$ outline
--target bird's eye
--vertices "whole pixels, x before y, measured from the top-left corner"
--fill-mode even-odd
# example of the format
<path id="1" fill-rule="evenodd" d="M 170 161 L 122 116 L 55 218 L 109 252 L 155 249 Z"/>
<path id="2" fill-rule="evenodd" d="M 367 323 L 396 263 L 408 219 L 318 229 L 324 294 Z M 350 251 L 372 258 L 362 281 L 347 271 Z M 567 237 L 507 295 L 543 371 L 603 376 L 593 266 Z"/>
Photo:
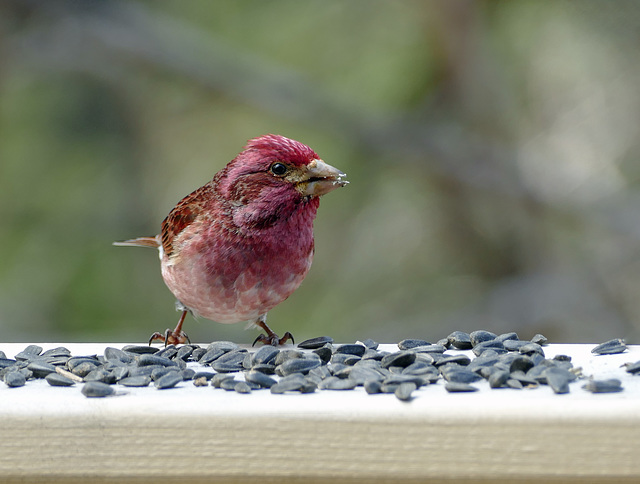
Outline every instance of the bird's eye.
<path id="1" fill-rule="evenodd" d="M 278 162 L 275 163 L 274 163 L 270 166 L 270 170 L 273 174 L 277 176 L 281 176 L 287 173 L 288 169 L 286 165 L 282 163 Z"/>

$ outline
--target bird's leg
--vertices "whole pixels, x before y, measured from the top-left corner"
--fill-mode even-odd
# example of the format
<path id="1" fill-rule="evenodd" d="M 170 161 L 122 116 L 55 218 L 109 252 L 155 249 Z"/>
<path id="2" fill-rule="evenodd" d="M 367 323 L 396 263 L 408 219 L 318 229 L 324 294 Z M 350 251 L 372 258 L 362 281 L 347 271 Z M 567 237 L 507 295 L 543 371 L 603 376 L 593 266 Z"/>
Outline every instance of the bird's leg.
<path id="1" fill-rule="evenodd" d="M 274 346 L 283 345 L 289 340 L 294 344 L 294 339 L 291 333 L 287 331 L 281 338 L 274 332 L 270 328 L 266 323 L 266 314 L 261 316 L 256 320 L 254 324 L 258 326 L 264 330 L 267 334 L 260 334 L 254 341 L 252 345 L 253 346 L 258 342 L 265 344 L 269 344 Z"/>
<path id="2" fill-rule="evenodd" d="M 182 313 L 174 330 L 167 329 L 164 334 L 158 332 L 154 332 L 149 339 L 149 346 L 155 340 L 164 341 L 165 347 L 170 344 L 177 345 L 179 344 L 190 343 L 190 339 L 186 333 L 182 331 L 182 327 L 189 309 L 183 308 Z"/>

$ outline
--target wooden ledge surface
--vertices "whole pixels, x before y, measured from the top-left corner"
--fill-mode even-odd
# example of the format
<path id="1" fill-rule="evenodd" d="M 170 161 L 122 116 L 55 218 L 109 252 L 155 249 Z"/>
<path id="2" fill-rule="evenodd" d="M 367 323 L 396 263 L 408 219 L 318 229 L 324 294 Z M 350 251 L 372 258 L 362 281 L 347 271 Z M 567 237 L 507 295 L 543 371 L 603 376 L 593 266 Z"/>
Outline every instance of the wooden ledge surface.
<path id="1" fill-rule="evenodd" d="M 219 482 L 246 482 L 257 479 L 266 482 L 405 482 L 463 480 L 467 482 L 534 482 L 543 478 L 558 482 L 632 482 L 640 478 L 640 377 L 627 374 L 621 364 L 640 360 L 640 346 L 632 346 L 623 354 L 595 356 L 589 352 L 595 345 L 545 345 L 546 357 L 567 353 L 587 377 L 619 378 L 625 391 L 613 394 L 592 394 L 581 389 L 585 380 L 570 384 L 571 393 L 556 396 L 547 385 L 533 390 L 490 389 L 486 381 L 478 382 L 479 392 L 447 394 L 442 381 L 416 391 L 414 400 L 403 403 L 390 394 L 367 395 L 362 388 L 351 391 L 318 391 L 312 394 L 273 395 L 266 389 L 244 395 L 185 382 L 172 389 L 116 387 L 121 395 L 104 398 L 87 398 L 80 393 L 81 384 L 69 388 L 51 387 L 43 380 L 29 381 L 25 387 L 11 388 L 0 382 L 0 480 L 20 482 L 73 482 L 91 479 L 97 482 L 203 482 L 214 477 Z M 74 355 L 102 354 L 106 345 L 121 348 L 125 344 L 55 344 L 39 344 L 45 349 L 66 345 Z M 0 344 L 9 358 L 25 348 L 26 344 Z M 383 345 L 381 349 L 396 351 L 395 345 Z"/>

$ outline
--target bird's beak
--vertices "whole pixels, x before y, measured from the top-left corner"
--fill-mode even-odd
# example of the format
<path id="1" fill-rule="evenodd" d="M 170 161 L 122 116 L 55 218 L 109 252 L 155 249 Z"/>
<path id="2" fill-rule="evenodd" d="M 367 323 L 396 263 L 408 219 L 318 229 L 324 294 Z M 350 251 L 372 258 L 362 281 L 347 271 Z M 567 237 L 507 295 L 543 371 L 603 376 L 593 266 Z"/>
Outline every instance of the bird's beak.
<path id="1" fill-rule="evenodd" d="M 347 185 L 349 182 L 343 178 L 347 175 L 334 167 L 318 159 L 311 161 L 306 167 L 303 180 L 298 184 L 299 189 L 303 196 L 321 196 L 337 188 Z"/>

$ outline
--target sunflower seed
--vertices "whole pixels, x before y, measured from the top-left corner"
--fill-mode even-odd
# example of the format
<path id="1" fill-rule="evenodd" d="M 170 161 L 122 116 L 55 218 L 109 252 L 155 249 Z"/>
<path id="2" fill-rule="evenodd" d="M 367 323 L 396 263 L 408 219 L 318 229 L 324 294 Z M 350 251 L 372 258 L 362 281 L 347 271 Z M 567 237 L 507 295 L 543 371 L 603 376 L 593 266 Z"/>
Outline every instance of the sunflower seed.
<path id="1" fill-rule="evenodd" d="M 382 381 L 384 378 L 382 374 L 371 368 L 367 368 L 362 366 L 356 366 L 352 367 L 348 367 L 350 371 L 348 377 L 356 383 L 356 385 L 363 385 L 366 381 L 370 381 L 375 380 Z M 339 377 L 341 375 L 335 375 Z"/>
<path id="2" fill-rule="evenodd" d="M 449 382 L 460 383 L 472 383 L 477 381 L 481 379 L 481 376 L 474 372 L 464 369 L 449 368 L 441 372 L 444 379 Z"/>
<path id="3" fill-rule="evenodd" d="M 11 388 L 24 386 L 26 383 L 26 379 L 24 374 L 19 371 L 10 371 L 4 375 L 4 382 Z"/>
<path id="4" fill-rule="evenodd" d="M 64 347 L 57 347 L 43 352 L 40 356 L 45 357 L 69 357 L 72 355 L 71 354 L 70 350 Z"/>
<path id="5" fill-rule="evenodd" d="M 509 367 L 509 372 L 521 371 L 525 373 L 531 368 L 535 365 L 532 359 L 525 355 L 518 355 L 511 360 Z"/>
<path id="6" fill-rule="evenodd" d="M 402 401 L 409 401 L 413 398 L 412 393 L 416 390 L 417 386 L 411 382 L 406 382 L 400 384 L 396 389 L 394 393 L 397 398 Z"/>
<path id="7" fill-rule="evenodd" d="M 368 348 L 362 358 L 364 360 L 373 360 L 380 361 L 386 356 L 390 354 L 389 352 L 379 351 L 373 350 Z"/>
<path id="8" fill-rule="evenodd" d="M 544 335 L 540 334 L 536 334 L 532 339 L 531 337 L 531 342 L 536 343 L 542 346 L 546 344 L 548 340 L 547 339 Z"/>
<path id="9" fill-rule="evenodd" d="M 274 394 L 283 394 L 287 392 L 293 392 L 301 390 L 307 383 L 303 376 L 302 380 L 296 380 L 292 379 L 288 380 L 283 379 L 278 382 L 270 387 L 270 392 Z"/>
<path id="10" fill-rule="evenodd" d="M 224 373 L 229 373 L 236 372 L 240 371 L 244 369 L 244 364 L 243 366 L 246 351 L 233 351 L 225 354 L 215 360 L 210 366 L 217 372 Z"/>
<path id="11" fill-rule="evenodd" d="M 113 361 L 111 360 L 119 361 L 123 363 L 132 363 L 133 359 L 130 354 L 122 350 L 112 347 L 107 347 L 104 351 L 104 356 L 107 361 Z"/>
<path id="12" fill-rule="evenodd" d="M 496 334 L 488 331 L 482 330 L 472 331 L 469 335 L 472 346 L 473 348 L 480 343 L 493 340 L 498 336 Z"/>
<path id="13" fill-rule="evenodd" d="M 148 354 L 141 354 L 137 360 L 138 367 L 149 366 L 156 365 L 154 366 L 173 367 L 177 367 L 179 364 L 165 357 Z"/>
<path id="14" fill-rule="evenodd" d="M 506 385 L 508 388 L 517 389 L 523 389 L 523 385 L 519 380 L 510 378 L 506 381 Z"/>
<path id="15" fill-rule="evenodd" d="M 447 338 L 447 342 L 449 346 L 457 349 L 464 350 L 471 349 L 472 347 L 470 336 L 468 333 L 461 331 L 453 331 Z"/>
<path id="16" fill-rule="evenodd" d="M 376 350 L 378 349 L 379 345 L 379 343 L 371 339 L 366 339 L 363 341 L 358 341 L 358 343 L 364 345 L 367 349 Z"/>
<path id="17" fill-rule="evenodd" d="M 323 363 L 328 363 L 330 360 L 332 356 L 332 346 L 329 344 L 326 345 L 320 348 L 313 350 L 313 354 L 316 354 L 321 359 Z"/>
<path id="18" fill-rule="evenodd" d="M 519 351 L 520 348 L 530 343 L 528 341 L 514 340 L 505 340 L 503 343 L 504 348 L 508 351 L 513 352 Z"/>
<path id="19" fill-rule="evenodd" d="M 507 332 L 509 333 L 504 333 L 497 336 L 495 339 L 504 343 L 506 341 L 518 341 L 519 339 L 517 333 L 513 332 Z"/>
<path id="20" fill-rule="evenodd" d="M 9 368 L 16 365 L 17 361 L 13 359 L 1 358 L 0 361 L 0 369 Z"/>
<path id="21" fill-rule="evenodd" d="M 432 365 L 423 361 L 416 361 L 410 365 L 402 369 L 402 374 L 411 375 L 420 375 L 428 373 L 438 373 L 437 369 Z"/>
<path id="22" fill-rule="evenodd" d="M 369 394 L 373 394 L 382 393 L 381 386 L 382 388 L 382 384 L 380 381 L 376 380 L 369 380 L 365 382 L 364 383 L 364 387 L 365 391 Z"/>
<path id="23" fill-rule="evenodd" d="M 357 344 L 343 344 L 335 349 L 334 354 L 338 354 L 351 355 L 359 357 L 363 356 L 367 348 L 363 345 Z"/>
<path id="24" fill-rule="evenodd" d="M 28 364 L 27 368 L 32 372 L 35 378 L 45 378 L 48 374 L 56 372 L 56 367 L 50 364 L 36 361 L 33 361 Z"/>
<path id="25" fill-rule="evenodd" d="M 472 350 L 474 355 L 479 356 L 488 351 L 492 351 L 498 354 L 503 354 L 507 352 L 502 342 L 495 339 L 483 341 L 475 344 Z"/>
<path id="26" fill-rule="evenodd" d="M 190 368 L 186 368 L 181 371 L 182 377 L 184 381 L 189 381 L 193 379 L 196 373 L 195 369 Z"/>
<path id="27" fill-rule="evenodd" d="M 154 386 L 158 389 L 167 389 L 175 387 L 179 383 L 183 381 L 181 372 L 177 371 L 171 371 L 164 375 L 154 382 Z"/>
<path id="28" fill-rule="evenodd" d="M 76 375 L 83 378 L 99 366 L 99 362 L 84 361 L 73 368 L 71 371 Z"/>
<path id="29" fill-rule="evenodd" d="M 244 376 L 246 381 L 256 384 L 264 388 L 270 388 L 277 383 L 277 381 L 265 374 L 258 371 L 253 371 L 245 372 Z"/>
<path id="30" fill-rule="evenodd" d="M 29 361 L 39 356 L 43 352 L 43 348 L 37 345 L 29 345 L 22 351 L 15 355 L 15 359 L 19 361 Z"/>
<path id="31" fill-rule="evenodd" d="M 610 393 L 619 392 L 623 390 L 621 385 L 621 381 L 617 379 L 607 379 L 605 380 L 591 380 L 581 387 L 582 388 L 593 393 Z"/>
<path id="32" fill-rule="evenodd" d="M 527 343 L 526 345 L 522 346 L 518 349 L 521 354 L 529 355 L 538 354 L 544 356 L 544 352 L 542 348 L 539 344 L 535 343 Z"/>
<path id="33" fill-rule="evenodd" d="M 334 340 L 330 337 L 326 336 L 322 336 L 314 338 L 308 339 L 296 345 L 300 348 L 305 349 L 317 349 L 322 347 L 328 344 L 332 344 Z"/>
<path id="34" fill-rule="evenodd" d="M 199 371 L 194 374 L 193 379 L 204 378 L 205 378 L 206 381 L 210 381 L 211 379 L 215 374 L 215 373 L 204 371 Z"/>
<path id="35" fill-rule="evenodd" d="M 353 365 L 360 361 L 361 357 L 355 355 L 338 353 L 334 353 L 331 358 L 330 362 L 334 365 Z"/>
<path id="36" fill-rule="evenodd" d="M 238 345 L 230 341 L 216 341 L 218 342 L 213 342 L 207 346 L 207 351 L 214 350 L 220 350 L 225 353 L 240 349 Z"/>
<path id="37" fill-rule="evenodd" d="M 148 386 L 151 382 L 151 377 L 147 375 L 139 375 L 137 376 L 133 376 L 124 378 L 119 381 L 119 384 L 129 387 L 144 387 Z"/>
<path id="38" fill-rule="evenodd" d="M 116 382 L 115 376 L 111 373 L 101 369 L 95 369 L 86 375 L 83 379 L 85 382 L 94 381 L 98 381 L 109 384 L 112 384 Z"/>
<path id="39" fill-rule="evenodd" d="M 636 374 L 640 373 L 640 361 L 638 361 L 634 363 L 626 363 L 623 365 L 625 368 L 626 372 L 630 373 L 635 375 Z"/>
<path id="40" fill-rule="evenodd" d="M 326 390 L 352 390 L 357 386 L 355 381 L 348 379 L 342 379 L 332 376 L 323 380 L 318 386 L 319 389 Z"/>
<path id="41" fill-rule="evenodd" d="M 492 373 L 488 379 L 489 384 L 491 388 L 495 389 L 496 388 L 500 388 L 504 387 L 507 381 L 510 377 L 509 371 L 503 370 L 497 370 Z"/>
<path id="42" fill-rule="evenodd" d="M 180 347 L 175 355 L 175 358 L 184 361 L 188 361 L 191 356 L 192 355 L 195 348 L 194 347 L 189 345 L 185 345 L 185 346 Z"/>
<path id="43" fill-rule="evenodd" d="M 294 373 L 298 373 L 307 374 L 311 370 L 320 366 L 321 366 L 321 361 L 318 359 L 304 358 L 296 358 L 287 361 L 277 367 L 276 368 L 276 373 L 280 372 L 281 376 L 286 376 Z"/>
<path id="44" fill-rule="evenodd" d="M 169 345 L 155 353 L 154 356 L 159 357 L 171 359 L 174 358 L 178 351 L 175 345 Z"/>
<path id="45" fill-rule="evenodd" d="M 230 374 L 226 373 L 216 373 L 211 379 L 211 385 L 215 388 L 220 388 L 223 381 L 229 379 L 234 379 L 234 376 Z"/>
<path id="46" fill-rule="evenodd" d="M 247 394 L 251 393 L 252 390 L 248 383 L 243 381 L 238 381 L 233 389 L 238 393 L 243 394 Z"/>
<path id="47" fill-rule="evenodd" d="M 155 370 L 159 369 L 163 369 L 166 367 L 158 366 L 152 366 L 136 367 L 133 366 L 129 367 L 128 376 L 134 376 L 145 375 L 150 376 Z"/>
<path id="48" fill-rule="evenodd" d="M 623 339 L 614 339 L 598 345 L 590 351 L 594 354 L 600 355 L 615 354 L 621 353 L 625 351 L 627 347 Z"/>
<path id="49" fill-rule="evenodd" d="M 252 370 L 261 372 L 268 375 L 274 375 L 276 366 L 271 364 L 258 364 L 256 365 L 255 365 L 251 368 Z"/>
<path id="50" fill-rule="evenodd" d="M 469 384 L 465 383 L 453 382 L 448 382 L 445 386 L 446 390 L 451 393 L 464 392 L 473 392 L 478 391 L 478 388 Z"/>
<path id="51" fill-rule="evenodd" d="M 419 339 L 407 339 L 400 341 L 397 345 L 400 350 L 408 350 L 420 346 L 429 346 L 432 344 L 425 340 Z"/>
<path id="52" fill-rule="evenodd" d="M 466 366 L 470 364 L 471 360 L 469 357 L 463 354 L 458 354 L 454 355 L 449 355 L 445 356 L 434 363 L 434 367 L 439 367 L 449 363 L 454 363 L 462 366 Z"/>
<path id="53" fill-rule="evenodd" d="M 353 368 L 352 366 L 344 366 L 338 371 L 334 371 L 333 376 L 343 379 L 349 377 Z"/>
<path id="54" fill-rule="evenodd" d="M 237 383 L 239 383 L 240 382 L 234 379 L 236 378 L 231 378 L 223 380 L 220 383 L 220 388 L 221 388 L 227 391 L 234 391 Z"/>
<path id="55" fill-rule="evenodd" d="M 122 348 L 122 352 L 123 351 L 139 355 L 144 354 L 153 354 L 159 351 L 159 348 L 155 347 L 148 346 L 128 345 Z"/>
<path id="56" fill-rule="evenodd" d="M 258 364 L 273 364 L 280 350 L 270 345 L 265 345 L 256 351 L 252 356 L 252 366 Z"/>
<path id="57" fill-rule="evenodd" d="M 153 381 L 156 381 L 168 373 L 172 371 L 176 371 L 176 369 L 174 368 L 162 367 L 157 367 L 151 372 L 150 376 Z"/>
<path id="58" fill-rule="evenodd" d="M 45 380 L 52 386 L 72 386 L 76 383 L 71 379 L 61 375 L 57 373 L 51 373 L 46 375 Z"/>
<path id="59" fill-rule="evenodd" d="M 317 368 L 310 370 L 309 375 L 312 375 L 317 377 L 321 379 L 323 379 L 329 376 L 331 376 L 331 373 L 329 369 L 326 365 L 324 365 Z"/>
<path id="60" fill-rule="evenodd" d="M 202 356 L 207 353 L 207 349 L 199 347 L 194 349 L 191 355 L 191 358 L 195 361 L 199 361 Z"/>
<path id="61" fill-rule="evenodd" d="M 561 394 L 569 392 L 569 382 L 572 377 L 570 373 L 566 370 L 561 368 L 554 367 L 550 367 L 544 371 L 544 375 L 548 384 L 556 394 Z"/>
<path id="62" fill-rule="evenodd" d="M 443 353 L 446 351 L 446 347 L 442 345 L 438 344 L 431 344 L 427 345 L 418 346 L 411 348 L 411 352 L 412 351 L 418 354 L 433 354 L 438 355 Z"/>
<path id="63" fill-rule="evenodd" d="M 388 368 L 392 366 L 399 366 L 404 368 L 415 362 L 416 357 L 416 353 L 407 349 L 406 351 L 401 351 L 390 354 L 382 358 L 381 363 L 381 368 Z"/>
<path id="64" fill-rule="evenodd" d="M 519 370 L 513 371 L 510 375 L 510 379 L 516 380 L 529 387 L 538 387 L 538 382 L 534 379 L 528 376 L 523 372 Z"/>
<path id="65" fill-rule="evenodd" d="M 273 362 L 274 365 L 278 366 L 282 364 L 286 361 L 292 359 L 299 358 L 303 358 L 304 354 L 302 351 L 290 349 L 281 350 L 278 354 Z"/>
<path id="66" fill-rule="evenodd" d="M 202 354 L 198 360 L 201 365 L 207 365 L 213 362 L 226 353 L 226 352 L 218 348 L 213 349 L 209 350 Z"/>
<path id="67" fill-rule="evenodd" d="M 81 391 L 86 397 L 93 398 L 97 398 L 109 396 L 114 394 L 115 390 L 109 385 L 101 382 L 95 381 L 85 383 Z"/>

